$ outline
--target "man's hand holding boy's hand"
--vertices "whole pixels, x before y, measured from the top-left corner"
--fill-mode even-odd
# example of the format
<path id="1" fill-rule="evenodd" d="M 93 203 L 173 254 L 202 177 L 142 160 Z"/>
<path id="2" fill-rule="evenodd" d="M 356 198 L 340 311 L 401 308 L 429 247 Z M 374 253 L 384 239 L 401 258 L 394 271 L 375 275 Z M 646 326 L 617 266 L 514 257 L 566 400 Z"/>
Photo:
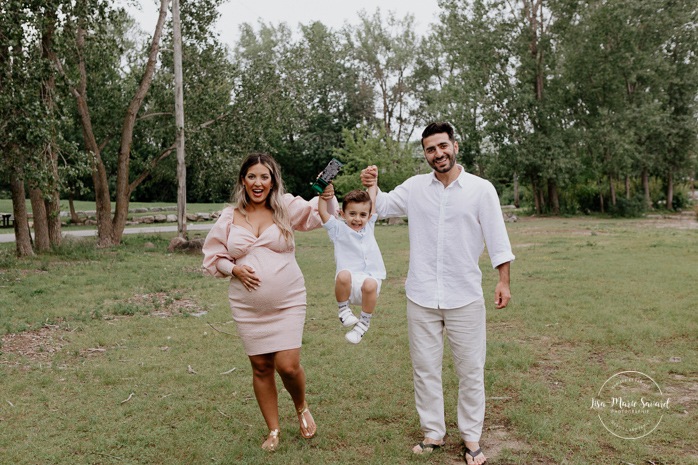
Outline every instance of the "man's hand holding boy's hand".
<path id="1" fill-rule="evenodd" d="M 377 185 L 378 174 L 378 170 L 376 165 L 371 165 L 361 171 L 361 181 L 364 187 L 367 188 Z"/>

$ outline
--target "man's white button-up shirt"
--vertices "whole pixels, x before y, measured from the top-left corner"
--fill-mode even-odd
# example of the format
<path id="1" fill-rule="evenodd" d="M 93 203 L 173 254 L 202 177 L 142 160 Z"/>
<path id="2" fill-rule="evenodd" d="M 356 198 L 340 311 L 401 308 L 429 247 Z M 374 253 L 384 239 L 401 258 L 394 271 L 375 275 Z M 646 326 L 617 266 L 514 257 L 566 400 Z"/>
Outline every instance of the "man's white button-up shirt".
<path id="1" fill-rule="evenodd" d="M 482 275 L 479 265 L 479 259 L 486 245 L 493 268 L 515 259 L 512 252 L 497 193 L 493 185 L 488 181 L 466 172 L 459 164 L 460 176 L 446 188 L 433 173 L 413 176 L 389 193 L 379 191 L 376 201 L 376 210 L 380 218 L 407 216 L 410 245 L 409 271 L 405 287 L 407 297 L 422 307 L 449 309 L 462 307 L 482 297 Z"/>

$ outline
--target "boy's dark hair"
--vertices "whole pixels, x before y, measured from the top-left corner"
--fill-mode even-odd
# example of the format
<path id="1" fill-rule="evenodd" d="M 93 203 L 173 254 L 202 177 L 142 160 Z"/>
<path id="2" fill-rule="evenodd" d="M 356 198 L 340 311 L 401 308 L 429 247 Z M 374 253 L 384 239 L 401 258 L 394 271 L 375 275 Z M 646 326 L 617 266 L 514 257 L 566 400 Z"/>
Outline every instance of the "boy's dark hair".
<path id="1" fill-rule="evenodd" d="M 371 199 L 367 191 L 358 189 L 356 189 L 347 193 L 344 197 L 342 203 L 342 211 L 344 212 L 347 204 L 352 202 L 357 203 L 367 203 L 372 204 Z"/>
<path id="2" fill-rule="evenodd" d="M 421 136 L 421 140 L 422 146 L 424 149 L 423 140 L 426 138 L 434 134 L 447 133 L 448 137 L 451 142 L 455 142 L 455 131 L 453 127 L 450 123 L 446 122 L 433 122 L 426 127 L 423 132 Z"/>

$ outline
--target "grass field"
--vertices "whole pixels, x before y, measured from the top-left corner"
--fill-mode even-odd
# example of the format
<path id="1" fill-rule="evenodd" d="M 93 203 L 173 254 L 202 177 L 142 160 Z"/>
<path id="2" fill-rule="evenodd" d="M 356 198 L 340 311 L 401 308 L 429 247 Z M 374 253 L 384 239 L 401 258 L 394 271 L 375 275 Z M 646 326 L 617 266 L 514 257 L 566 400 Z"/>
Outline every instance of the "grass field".
<path id="1" fill-rule="evenodd" d="M 14 244 L 0 244 L 0 464 L 451 464 L 462 463 L 455 408 L 457 383 L 448 351 L 444 366 L 448 431 L 447 447 L 427 458 L 412 456 L 410 448 L 421 439 L 414 403 L 404 313 L 408 247 L 406 226 L 379 226 L 376 231 L 388 272 L 371 329 L 359 346 L 348 346 L 338 323 L 332 291 L 333 262 L 330 242 L 323 230 L 297 234 L 297 257 L 306 278 L 308 308 L 302 355 L 308 378 L 308 399 L 319 428 L 316 439 L 301 440 L 289 395 L 280 393 L 281 449 L 271 456 L 260 449 L 266 430 L 252 393 L 250 368 L 229 313 L 226 283 L 200 274 L 200 257 L 166 253 L 170 236 L 125 236 L 122 247 L 96 250 L 91 243 L 71 241 L 52 254 L 19 261 L 13 257 Z M 659 221 L 580 218 L 556 219 L 524 218 L 508 225 L 516 259 L 512 267 L 512 302 L 506 310 L 495 310 L 491 304 L 496 275 L 485 256 L 481 262 L 488 308 L 487 411 L 481 446 L 490 457 L 488 464 L 698 464 L 696 433 L 698 398 L 698 231 Z M 656 430 L 637 440 L 619 439 L 604 428 L 591 404 L 606 380 L 623 370 L 649 374 L 670 401 Z"/>

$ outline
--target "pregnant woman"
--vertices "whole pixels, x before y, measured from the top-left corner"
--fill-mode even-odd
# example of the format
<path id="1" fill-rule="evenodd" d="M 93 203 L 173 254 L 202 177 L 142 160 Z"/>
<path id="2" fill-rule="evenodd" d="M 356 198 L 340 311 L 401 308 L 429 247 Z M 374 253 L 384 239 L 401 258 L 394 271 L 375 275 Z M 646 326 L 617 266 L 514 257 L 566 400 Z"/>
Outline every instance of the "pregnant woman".
<path id="1" fill-rule="evenodd" d="M 276 450 L 279 443 L 279 416 L 275 372 L 278 372 L 295 405 L 302 437 L 309 439 L 315 435 L 317 428 L 305 398 L 305 373 L 300 361 L 300 352 L 306 309 L 306 294 L 304 278 L 295 258 L 294 230 L 305 231 L 321 227 L 322 223 L 317 210 L 317 197 L 310 202 L 285 193 L 278 164 L 269 154 L 257 153 L 248 156 L 242 163 L 233 197 L 233 206 L 226 207 L 206 238 L 203 248 L 204 258 L 203 267 L 212 276 L 230 279 L 228 297 L 238 332 L 252 366 L 254 392 L 269 432 L 261 448 L 270 451 Z M 332 209 L 337 210 L 336 199 L 328 197 Z"/>

